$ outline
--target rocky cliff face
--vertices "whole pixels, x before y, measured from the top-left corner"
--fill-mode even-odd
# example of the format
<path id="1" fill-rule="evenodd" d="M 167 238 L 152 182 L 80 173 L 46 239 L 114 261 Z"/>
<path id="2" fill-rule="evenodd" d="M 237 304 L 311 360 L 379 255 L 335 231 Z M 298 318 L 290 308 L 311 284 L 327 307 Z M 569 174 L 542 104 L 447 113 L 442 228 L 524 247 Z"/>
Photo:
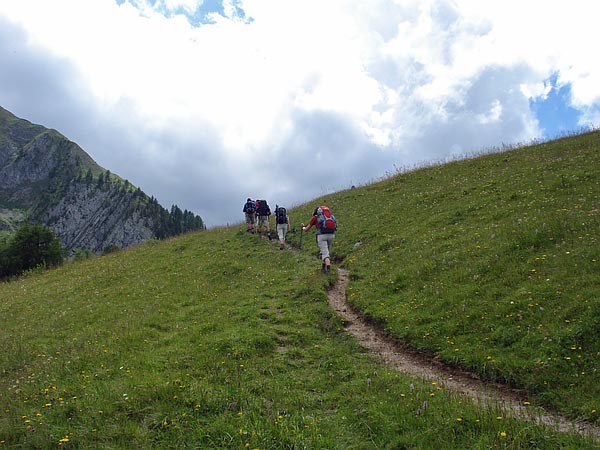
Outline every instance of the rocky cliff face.
<path id="1" fill-rule="evenodd" d="M 140 190 L 99 166 L 80 147 L 57 132 L 18 118 L 0 107 L 0 229 L 13 230 L 25 221 L 42 224 L 50 228 L 70 253 L 77 249 L 88 249 L 98 254 L 109 245 L 115 245 L 121 248 L 140 243 L 152 238 L 176 234 L 183 231 L 181 226 L 172 227 L 168 212 Z M 203 227 L 201 219 L 193 215 L 192 225 L 186 229 L 197 229 Z"/>
<path id="2" fill-rule="evenodd" d="M 96 253 L 101 253 L 108 245 L 114 245 L 123 248 L 157 237 L 157 225 L 151 216 L 145 215 L 145 211 L 134 192 L 111 188 L 105 189 L 99 189 L 96 185 L 83 182 L 73 182 L 58 202 L 47 208 L 43 212 L 36 214 L 36 221 L 47 225 L 56 235 L 60 239 L 63 246 L 71 251 L 75 249 L 88 249 Z"/>

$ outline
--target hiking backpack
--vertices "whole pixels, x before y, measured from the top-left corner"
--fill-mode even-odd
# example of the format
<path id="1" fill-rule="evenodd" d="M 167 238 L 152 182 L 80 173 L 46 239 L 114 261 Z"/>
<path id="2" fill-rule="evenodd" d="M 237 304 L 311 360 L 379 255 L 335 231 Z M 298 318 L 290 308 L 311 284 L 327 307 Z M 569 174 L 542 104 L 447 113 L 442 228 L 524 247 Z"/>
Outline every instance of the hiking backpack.
<path id="1" fill-rule="evenodd" d="M 257 200 L 257 211 L 258 215 L 262 216 L 266 216 L 271 214 L 271 212 L 266 200 Z"/>
<path id="2" fill-rule="evenodd" d="M 287 213 L 286 208 L 278 206 L 277 208 L 276 206 L 276 223 L 279 224 L 286 224 L 287 222 Z"/>
<path id="3" fill-rule="evenodd" d="M 250 215 L 254 214 L 256 210 L 254 201 L 248 201 L 245 206 L 244 208 L 244 212 Z"/>
<path id="4" fill-rule="evenodd" d="M 335 233 L 337 226 L 337 222 L 334 215 L 332 214 L 327 206 L 320 206 L 317 210 L 317 220 L 319 227 L 319 232 L 322 234 L 330 234 Z"/>

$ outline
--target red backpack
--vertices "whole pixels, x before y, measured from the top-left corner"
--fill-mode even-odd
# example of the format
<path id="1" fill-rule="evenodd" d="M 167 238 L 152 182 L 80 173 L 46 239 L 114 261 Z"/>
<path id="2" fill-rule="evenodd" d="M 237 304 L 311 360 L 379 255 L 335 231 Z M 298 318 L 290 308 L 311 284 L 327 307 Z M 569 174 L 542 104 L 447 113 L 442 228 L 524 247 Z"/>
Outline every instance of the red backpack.
<path id="1" fill-rule="evenodd" d="M 337 222 L 334 215 L 330 211 L 328 207 L 323 205 L 317 208 L 316 212 L 317 220 L 319 227 L 319 232 L 322 234 L 330 234 L 335 233 L 337 226 Z"/>

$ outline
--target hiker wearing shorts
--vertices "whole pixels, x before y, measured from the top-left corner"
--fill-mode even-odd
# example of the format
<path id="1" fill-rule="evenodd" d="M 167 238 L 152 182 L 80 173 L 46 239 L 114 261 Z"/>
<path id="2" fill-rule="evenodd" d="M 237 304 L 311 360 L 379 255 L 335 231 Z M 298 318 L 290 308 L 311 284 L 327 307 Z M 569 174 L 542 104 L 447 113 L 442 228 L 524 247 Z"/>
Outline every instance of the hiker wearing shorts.
<path id="1" fill-rule="evenodd" d="M 254 228 L 256 213 L 256 205 L 254 201 L 248 198 L 243 208 L 243 212 L 245 213 L 245 217 L 246 221 L 247 231 L 252 233 L 254 232 Z"/>
<path id="2" fill-rule="evenodd" d="M 286 234 L 289 230 L 289 218 L 287 214 L 286 208 L 276 205 L 275 214 L 276 230 L 278 235 L 280 246 L 280 250 L 283 250 L 285 247 L 285 240 Z"/>
<path id="3" fill-rule="evenodd" d="M 269 216 L 271 215 L 271 211 L 266 200 L 257 200 L 257 207 L 256 211 L 258 218 L 258 223 L 257 225 L 259 233 L 266 231 L 268 239 L 271 239 L 270 230 Z"/>
<path id="4" fill-rule="evenodd" d="M 301 224 L 303 232 L 308 232 L 314 225 L 317 230 L 316 240 L 321 254 L 322 266 L 322 271 L 325 273 L 330 273 L 331 269 L 331 260 L 330 253 L 333 242 L 335 238 L 335 232 L 337 225 L 336 219 L 335 218 L 327 206 L 323 205 L 315 209 L 312 217 L 308 225 Z"/>

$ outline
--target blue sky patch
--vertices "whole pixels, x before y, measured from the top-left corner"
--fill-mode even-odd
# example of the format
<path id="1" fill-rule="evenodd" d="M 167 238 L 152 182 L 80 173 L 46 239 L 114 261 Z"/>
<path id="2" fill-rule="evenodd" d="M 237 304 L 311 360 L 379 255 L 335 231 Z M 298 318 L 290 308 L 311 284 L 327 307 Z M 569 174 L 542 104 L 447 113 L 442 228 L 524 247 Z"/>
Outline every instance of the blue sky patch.
<path id="1" fill-rule="evenodd" d="M 554 73 L 546 82 L 551 85 L 551 89 L 546 98 L 539 98 L 534 100 L 530 100 L 530 107 L 538 120 L 543 134 L 543 138 L 550 139 L 558 137 L 571 132 L 580 130 L 579 119 L 582 113 L 570 106 L 571 100 L 571 84 L 566 84 L 561 86 L 557 86 L 558 74 Z"/>
<path id="2" fill-rule="evenodd" d="M 226 12 L 223 4 L 223 0 L 205 0 L 199 5 L 195 11 L 191 12 L 182 6 L 174 8 L 169 8 L 163 0 L 147 0 L 147 3 L 156 11 L 162 14 L 166 17 L 172 17 L 176 15 L 182 15 L 186 16 L 190 23 L 194 26 L 200 26 L 204 24 L 214 23 L 210 15 L 217 14 L 226 17 L 240 19 L 248 23 L 252 21 L 252 19 L 247 18 L 245 12 L 242 8 L 239 0 L 232 1 L 233 12 Z M 127 1 L 129 1 L 133 6 L 138 7 L 139 0 L 115 0 L 117 4 L 121 5 Z"/>

